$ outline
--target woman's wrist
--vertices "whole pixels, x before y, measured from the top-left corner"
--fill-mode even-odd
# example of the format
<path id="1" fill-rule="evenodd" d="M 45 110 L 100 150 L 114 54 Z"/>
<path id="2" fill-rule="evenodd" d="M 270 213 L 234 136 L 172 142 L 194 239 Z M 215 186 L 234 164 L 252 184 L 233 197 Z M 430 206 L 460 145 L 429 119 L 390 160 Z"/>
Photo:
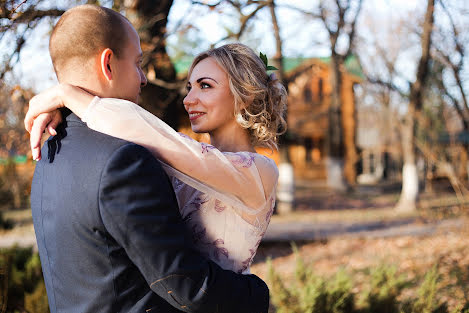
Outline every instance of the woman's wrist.
<path id="1" fill-rule="evenodd" d="M 68 84 L 60 84 L 59 91 L 59 97 L 61 98 L 63 106 L 67 107 L 79 117 L 82 118 L 90 102 L 93 100 L 94 96 L 83 89 L 79 87 Z"/>

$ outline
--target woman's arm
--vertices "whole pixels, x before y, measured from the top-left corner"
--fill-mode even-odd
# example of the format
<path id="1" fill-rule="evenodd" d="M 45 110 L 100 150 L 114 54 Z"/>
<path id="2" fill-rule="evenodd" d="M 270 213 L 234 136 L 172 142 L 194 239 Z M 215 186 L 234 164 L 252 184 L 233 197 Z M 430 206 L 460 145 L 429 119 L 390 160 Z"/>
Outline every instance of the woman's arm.
<path id="1" fill-rule="evenodd" d="M 81 117 L 89 104 L 93 100 L 93 95 L 78 87 L 67 84 L 59 84 L 48 89 L 33 97 L 29 103 L 29 108 L 24 120 L 25 128 L 30 134 L 30 139 L 32 154 L 34 160 L 40 160 L 40 144 L 43 132 L 47 130 L 51 136 L 56 135 L 55 129 L 62 121 L 62 117 L 58 109 L 65 106 L 69 108 L 76 114 Z"/>
<path id="2" fill-rule="evenodd" d="M 175 169 L 220 192 L 234 196 L 247 206 L 255 210 L 265 208 L 265 203 L 275 187 L 278 175 L 276 166 L 263 157 L 255 154 L 245 153 L 223 153 L 209 145 L 195 141 L 186 136 L 182 136 L 154 115 L 146 111 L 134 103 L 119 99 L 101 99 L 93 96 L 80 88 L 65 84 L 56 86 L 38 95 L 30 101 L 30 107 L 25 120 L 25 124 L 28 131 L 36 129 L 31 135 L 31 139 L 34 158 L 34 146 L 39 152 L 40 139 L 45 126 L 41 125 L 37 127 L 34 118 L 45 112 L 50 112 L 59 108 L 66 106 L 85 121 L 90 128 L 100 132 L 145 146 L 158 158 Z"/>
<path id="3" fill-rule="evenodd" d="M 25 128 L 30 132 L 36 119 L 40 114 L 52 112 L 61 108 L 66 107 L 73 111 L 77 116 L 82 117 L 87 108 L 89 103 L 93 100 L 94 96 L 81 88 L 67 84 L 59 84 L 48 89 L 33 97 L 29 102 L 29 108 L 25 118 Z"/>
<path id="4" fill-rule="evenodd" d="M 214 147 L 194 140 L 177 132 L 157 117 L 132 102 L 118 99 L 102 99 L 95 97 L 82 118 L 91 129 L 141 145 L 147 148 L 160 160 L 181 172 L 214 189 L 234 196 L 247 206 L 255 210 L 264 209 L 266 201 L 275 187 L 277 176 L 276 166 L 266 158 L 257 154 L 244 152 L 232 153 L 223 153 Z"/>

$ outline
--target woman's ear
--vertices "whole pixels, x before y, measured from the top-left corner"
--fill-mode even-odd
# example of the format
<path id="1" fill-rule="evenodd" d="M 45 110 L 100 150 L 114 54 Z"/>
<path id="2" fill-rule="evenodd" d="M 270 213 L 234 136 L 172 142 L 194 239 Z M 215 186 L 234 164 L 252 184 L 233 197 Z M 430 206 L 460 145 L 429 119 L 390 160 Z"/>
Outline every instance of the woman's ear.
<path id="1" fill-rule="evenodd" d="M 103 75 L 103 76 L 107 81 L 111 81 L 113 77 L 112 72 L 111 59 L 114 57 L 112 49 L 106 48 L 101 54 L 100 63 L 101 67 L 101 71 Z"/>

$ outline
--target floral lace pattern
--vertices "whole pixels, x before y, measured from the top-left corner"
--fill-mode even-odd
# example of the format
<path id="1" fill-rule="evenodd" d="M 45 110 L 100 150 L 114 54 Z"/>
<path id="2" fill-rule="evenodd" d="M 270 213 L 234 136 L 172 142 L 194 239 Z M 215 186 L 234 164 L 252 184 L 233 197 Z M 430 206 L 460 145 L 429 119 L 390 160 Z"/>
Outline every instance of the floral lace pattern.
<path id="1" fill-rule="evenodd" d="M 234 209 L 220 200 L 191 187 L 186 185 L 175 177 L 172 177 L 173 186 L 180 205 L 180 212 L 183 217 L 184 222 L 188 225 L 191 232 L 194 246 L 205 256 L 215 262 L 223 268 L 232 270 L 238 273 L 248 273 L 250 267 L 273 213 L 275 204 L 275 197 L 271 195 L 266 203 L 265 216 L 256 218 L 256 223 L 252 224 L 241 222 L 240 218 Z M 236 168 L 249 168 L 255 165 L 255 157 L 262 157 L 272 162 L 270 159 L 255 153 L 245 152 L 228 153 L 230 161 Z M 207 154 L 214 150 L 218 151 L 215 147 L 204 143 L 200 143 L 201 154 Z M 186 201 L 180 200 L 183 197 Z M 240 239 L 245 241 L 240 243 Z"/>
<path id="2" fill-rule="evenodd" d="M 180 212 L 190 232 L 194 246 L 205 256 L 215 262 L 223 268 L 232 270 L 238 273 L 249 273 L 249 269 L 256 253 L 258 247 L 265 233 L 274 209 L 275 199 L 272 195 L 266 203 L 265 216 L 260 216 L 255 224 L 249 224 L 240 217 L 233 207 L 190 186 L 185 184 L 175 177 L 170 177 L 177 197 L 180 204 Z M 246 159 L 240 158 L 239 167 L 246 163 Z"/>

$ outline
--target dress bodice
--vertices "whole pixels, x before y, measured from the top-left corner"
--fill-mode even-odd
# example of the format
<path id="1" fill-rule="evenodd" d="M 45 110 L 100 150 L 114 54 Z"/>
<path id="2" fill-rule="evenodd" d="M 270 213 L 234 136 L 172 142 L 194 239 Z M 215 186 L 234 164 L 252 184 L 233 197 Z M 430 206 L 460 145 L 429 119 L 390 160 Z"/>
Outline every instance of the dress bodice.
<path id="1" fill-rule="evenodd" d="M 181 215 L 190 232 L 193 243 L 197 250 L 207 257 L 215 262 L 223 268 L 227 269 L 240 273 L 249 273 L 249 269 L 258 247 L 264 235 L 274 208 L 275 201 L 273 195 L 266 204 L 265 216 L 259 216 L 255 223 L 252 224 L 243 219 L 236 208 L 229 204 L 225 203 L 211 195 L 200 191 L 186 184 L 177 178 L 173 176 L 171 180 L 178 202 Z"/>
<path id="2" fill-rule="evenodd" d="M 204 254 L 223 268 L 246 274 L 270 220 L 275 202 L 275 193 L 278 177 L 278 170 L 274 161 L 267 157 L 253 152 L 223 152 L 208 144 L 196 141 L 185 135 L 178 133 L 157 117 L 135 104 L 126 100 L 95 97 L 88 107 L 82 118 L 91 129 L 144 146 L 158 158 L 172 181 L 182 216 L 190 229 L 195 246 Z"/>

